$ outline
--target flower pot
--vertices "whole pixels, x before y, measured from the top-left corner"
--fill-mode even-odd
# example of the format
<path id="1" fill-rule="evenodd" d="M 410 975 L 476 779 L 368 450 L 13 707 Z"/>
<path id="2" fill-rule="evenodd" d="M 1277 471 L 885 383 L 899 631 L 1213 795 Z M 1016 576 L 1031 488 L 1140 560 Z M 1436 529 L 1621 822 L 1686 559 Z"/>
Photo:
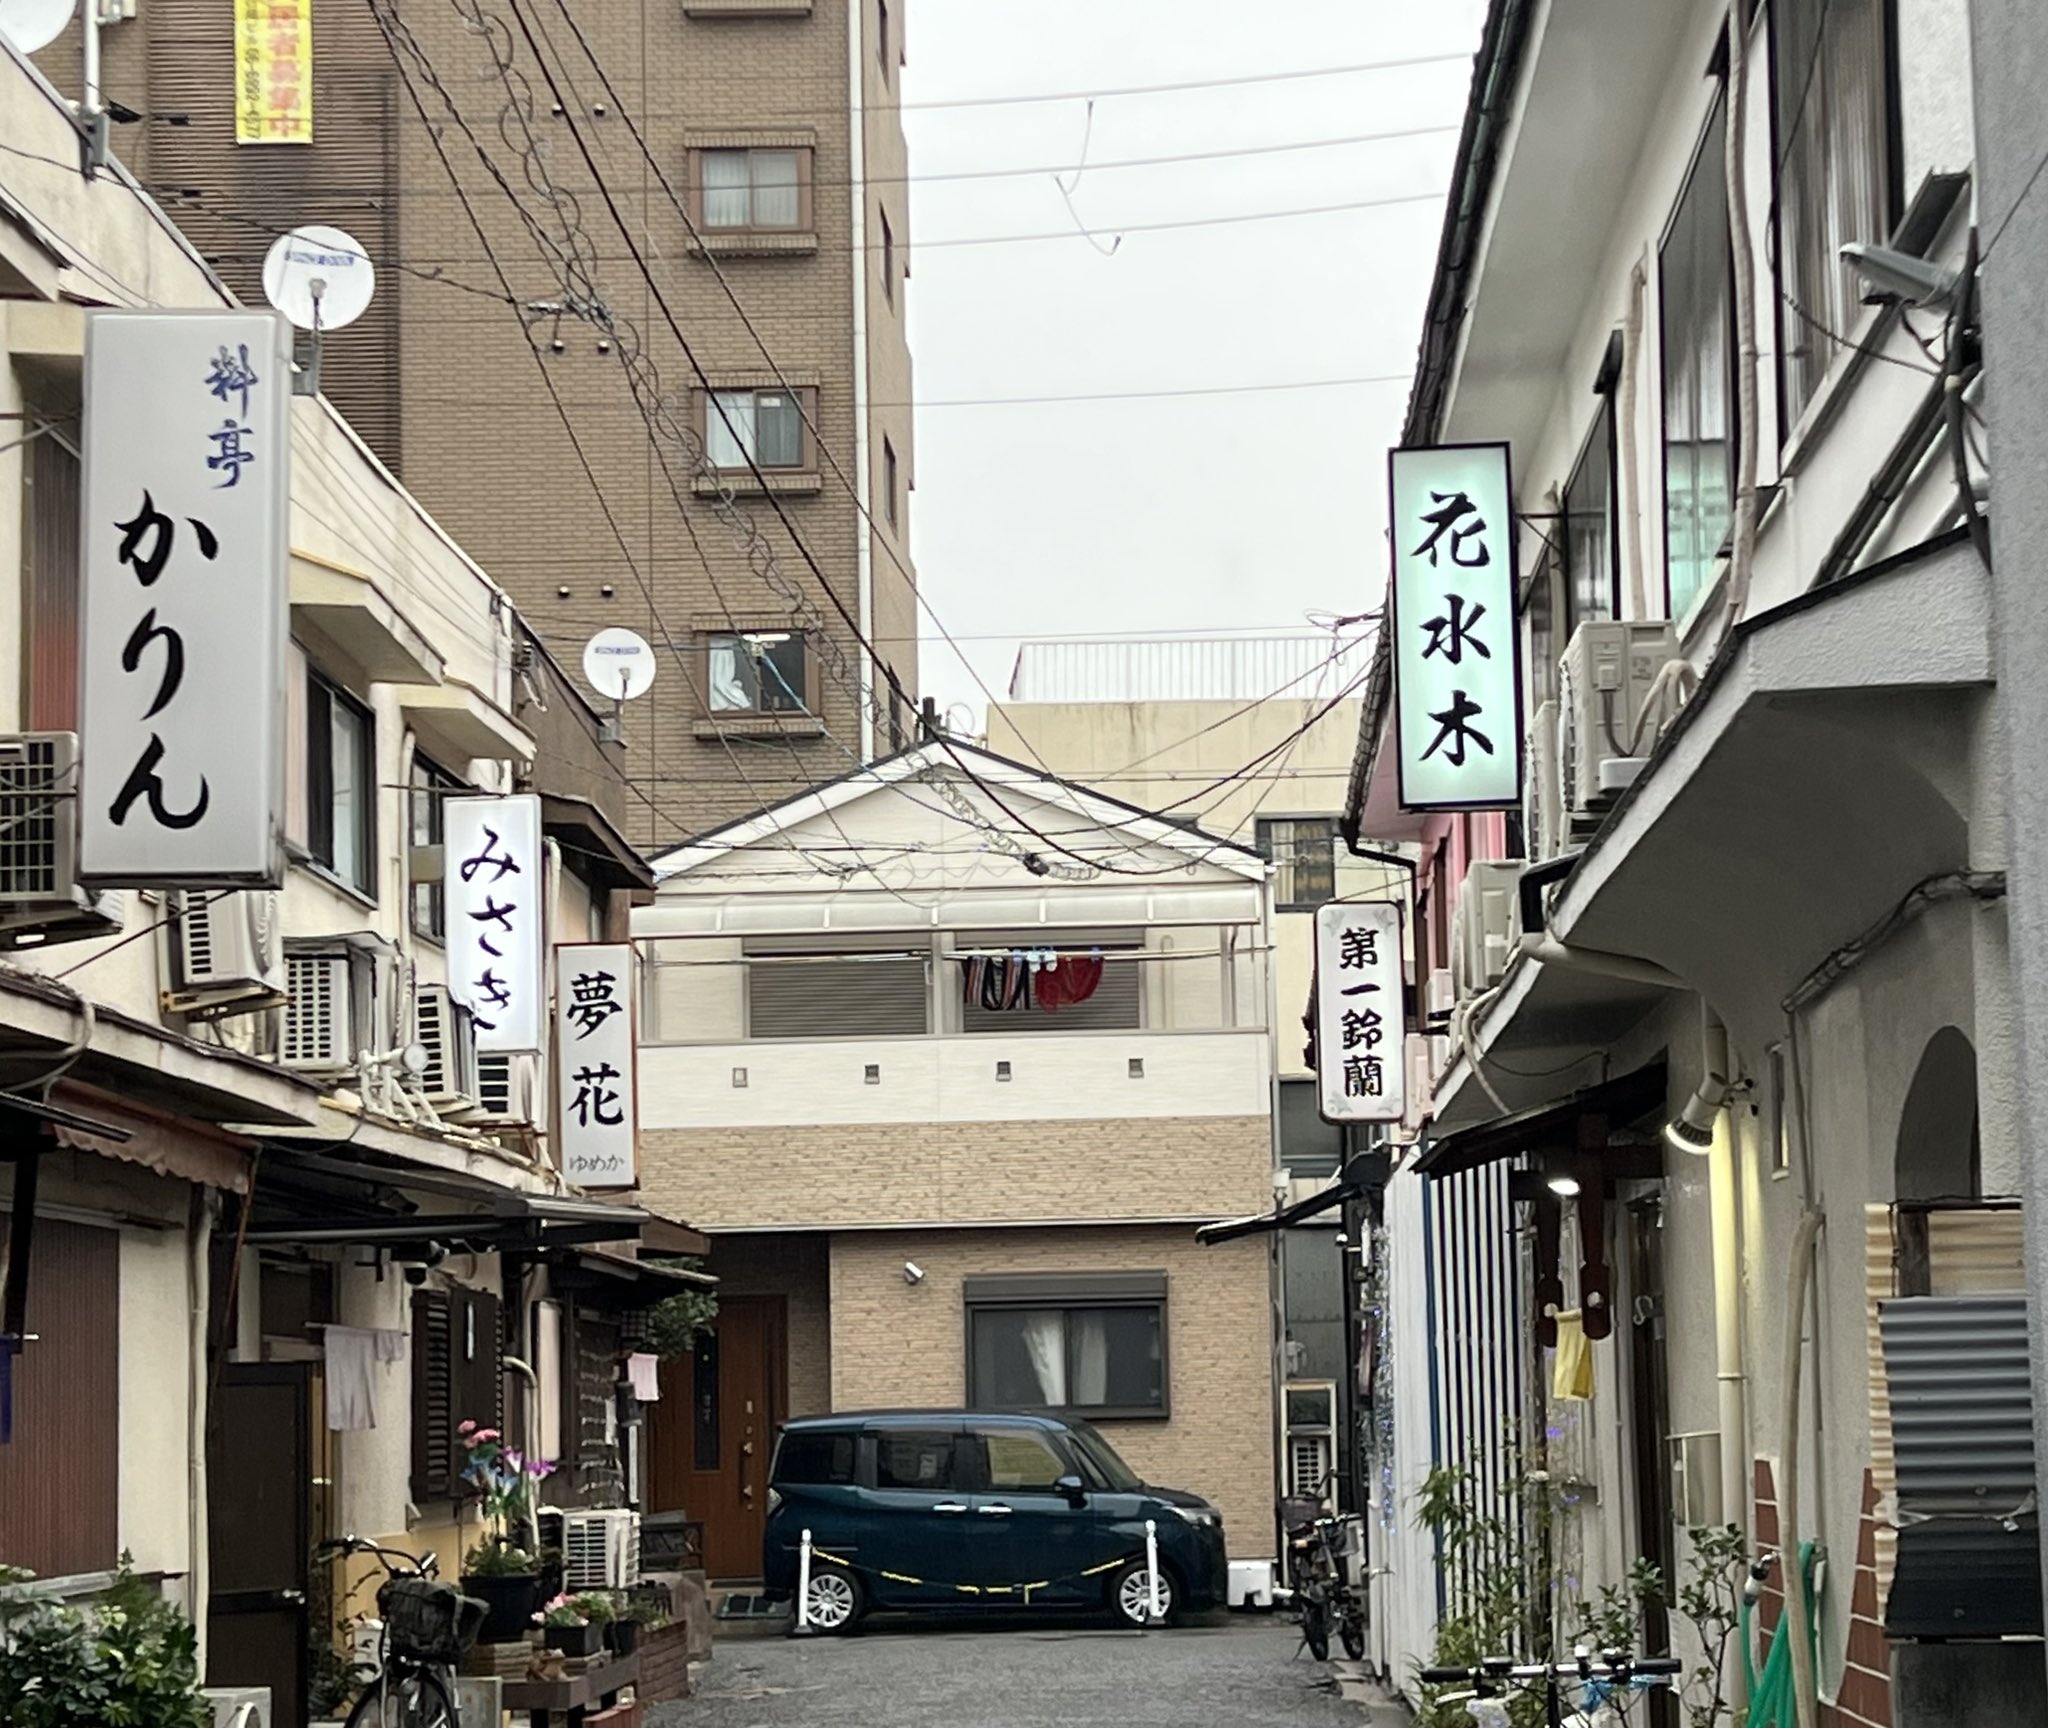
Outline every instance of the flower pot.
<path id="1" fill-rule="evenodd" d="M 464 1574 L 461 1581 L 462 1593 L 486 1603 L 486 1613 L 478 1634 L 479 1643 L 509 1643 L 524 1640 L 530 1633 L 533 1615 L 544 1599 L 541 1577 L 533 1574 L 495 1575 Z"/>
<path id="2" fill-rule="evenodd" d="M 590 1656 L 602 1650 L 604 1628 L 594 1622 L 576 1626 L 561 1626 L 549 1625 L 544 1627 L 544 1640 L 548 1648 L 569 1656 Z"/>
<path id="3" fill-rule="evenodd" d="M 640 1623 L 632 1620 L 615 1620 L 605 1627 L 606 1643 L 613 1652 L 621 1656 L 632 1654 L 638 1646 L 641 1629 Z"/>

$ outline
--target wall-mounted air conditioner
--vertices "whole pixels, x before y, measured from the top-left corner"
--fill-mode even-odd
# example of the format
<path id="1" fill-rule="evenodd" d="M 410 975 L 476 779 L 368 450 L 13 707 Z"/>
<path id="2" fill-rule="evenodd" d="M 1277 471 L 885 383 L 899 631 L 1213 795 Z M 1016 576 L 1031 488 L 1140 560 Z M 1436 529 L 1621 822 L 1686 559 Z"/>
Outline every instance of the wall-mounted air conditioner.
<path id="1" fill-rule="evenodd" d="M 531 1052 L 485 1052 L 478 1055 L 478 1096 L 475 1108 L 462 1114 L 463 1121 L 482 1127 L 542 1127 L 545 1099 L 539 1055 Z"/>
<path id="2" fill-rule="evenodd" d="M 622 1508 L 588 1511 L 565 1511 L 562 1515 L 562 1549 L 565 1590 L 625 1589 L 639 1582 L 640 1513 Z"/>
<path id="3" fill-rule="evenodd" d="M 358 1037 L 360 1015 L 357 970 L 346 948 L 332 951 L 289 953 L 285 959 L 289 998 L 282 1011 L 279 1059 L 283 1067 L 308 1074 L 341 1075 L 352 1071 L 362 1047 Z"/>
<path id="4" fill-rule="evenodd" d="M 1525 866 L 1520 862 L 1487 860 L 1471 864 L 1461 885 L 1453 917 L 1451 939 L 1454 994 L 1460 1001 L 1476 995 L 1501 981 L 1519 940 L 1519 881 Z"/>
<path id="5" fill-rule="evenodd" d="M 1334 1381 L 1287 1383 L 1284 1398 L 1283 1451 L 1286 1462 L 1286 1492 L 1289 1497 L 1307 1500 L 1335 1498 L 1337 1399 Z"/>
<path id="6" fill-rule="evenodd" d="M 285 1003 L 288 992 L 276 892 L 256 891 L 173 893 L 159 929 L 163 979 L 163 1011 L 202 1019 L 253 1014 Z"/>
<path id="7" fill-rule="evenodd" d="M 1591 833 L 1634 778 L 1654 745 L 1654 716 L 1645 721 L 1644 712 L 1659 671 L 1679 654 L 1676 635 L 1669 622 L 1590 620 L 1576 628 L 1560 662 L 1558 760 L 1562 829 L 1556 840 L 1558 851 Z"/>
<path id="8" fill-rule="evenodd" d="M 1446 967 L 1439 967 L 1429 973 L 1425 982 L 1423 1000 L 1425 1021 L 1439 1022 L 1449 1015 L 1455 1004 L 1457 995 L 1451 971 Z"/>
<path id="9" fill-rule="evenodd" d="M 1526 749 L 1526 781 L 1523 809 L 1524 833 L 1529 858 L 1534 862 L 1555 857 L 1567 848 L 1562 819 L 1562 785 L 1559 769 L 1558 705 L 1552 700 L 1538 706 L 1528 731 Z"/>
<path id="10" fill-rule="evenodd" d="M 428 1058 L 419 1078 L 420 1093 L 438 1110 L 452 1115 L 477 1109 L 482 1089 L 472 1010 L 454 1001 L 445 985 L 422 985 L 416 991 L 414 1001 L 414 1036 Z"/>
<path id="11" fill-rule="evenodd" d="M 77 884 L 78 738 L 70 732 L 38 732 L 0 736 L 0 949 L 43 946 L 118 933 L 123 923 L 123 896 L 118 892 L 90 894 Z"/>

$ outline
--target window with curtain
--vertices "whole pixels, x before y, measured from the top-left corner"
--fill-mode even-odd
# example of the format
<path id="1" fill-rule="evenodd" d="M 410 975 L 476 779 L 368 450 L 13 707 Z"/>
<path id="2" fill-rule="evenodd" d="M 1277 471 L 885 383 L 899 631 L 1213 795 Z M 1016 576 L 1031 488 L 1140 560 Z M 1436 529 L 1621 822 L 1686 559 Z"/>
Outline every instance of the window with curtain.
<path id="1" fill-rule="evenodd" d="M 374 720 L 367 706 L 315 672 L 308 671 L 306 715 L 308 850 L 313 861 L 348 887 L 374 900 L 376 887 Z"/>
<path id="2" fill-rule="evenodd" d="M 1312 911 L 1335 897 L 1335 865 L 1337 826 L 1335 817 L 1315 816 L 1292 818 L 1258 818 L 1255 823 L 1255 845 L 1260 854 L 1275 864 L 1275 910 L 1283 912 Z"/>
<path id="3" fill-rule="evenodd" d="M 1662 361 L 1666 554 L 1669 617 L 1681 621 L 1707 586 L 1731 521 L 1736 430 L 1732 375 L 1732 267 L 1725 176 L 1725 101 L 1717 101 L 1660 251 L 1659 270 Z"/>
<path id="4" fill-rule="evenodd" d="M 700 152 L 702 184 L 702 223 L 706 229 L 796 229 L 803 224 L 799 151 L 793 148 L 708 149 Z"/>
<path id="5" fill-rule="evenodd" d="M 751 461 L 762 469 L 794 469 L 805 465 L 805 428 L 803 410 L 795 392 L 783 390 L 723 390 L 715 393 L 715 405 L 707 411 L 705 427 L 706 451 L 713 465 L 721 469 L 746 469 Z"/>
<path id="6" fill-rule="evenodd" d="M 711 633 L 706 639 L 707 665 L 706 701 L 713 714 L 800 714 L 808 711 L 808 674 L 805 639 L 799 631 L 741 631 Z"/>
<path id="7" fill-rule="evenodd" d="M 966 1287 L 969 1339 L 968 1402 L 982 1408 L 1055 1409 L 1100 1417 L 1163 1416 L 1167 1411 L 1164 1274 L 1044 1274 L 968 1278 Z"/>
<path id="8" fill-rule="evenodd" d="M 443 807 L 445 798 L 465 790 L 464 782 L 423 755 L 415 755 L 409 790 L 411 846 L 418 848 L 441 846 L 444 839 Z M 414 882 L 411 889 L 411 917 L 413 932 L 434 941 L 445 940 L 445 885 L 441 880 Z"/>
<path id="9" fill-rule="evenodd" d="M 1789 430 L 1812 399 L 1858 312 L 1862 287 L 1839 253 L 1845 243 L 1883 241 L 1890 228 L 1893 206 L 1886 0 L 1771 0 L 1771 23 L 1779 166 L 1775 187 L 1783 404 L 1780 425 Z"/>
<path id="10" fill-rule="evenodd" d="M 1611 398 L 1603 397 L 1593 426 L 1563 496 L 1565 566 L 1569 607 L 1566 635 L 1584 620 L 1613 618 L 1617 612 L 1618 569 L 1615 553 L 1614 419 Z"/>

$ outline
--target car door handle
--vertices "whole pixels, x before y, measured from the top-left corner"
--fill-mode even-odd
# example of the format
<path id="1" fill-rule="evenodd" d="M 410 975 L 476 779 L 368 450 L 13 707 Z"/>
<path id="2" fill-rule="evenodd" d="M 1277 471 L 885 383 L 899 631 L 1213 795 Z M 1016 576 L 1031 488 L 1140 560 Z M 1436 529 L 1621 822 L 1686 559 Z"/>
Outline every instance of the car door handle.
<path id="1" fill-rule="evenodd" d="M 996 1503 L 978 1506 L 979 1514 L 986 1516 L 1007 1516 L 1012 1514 L 1012 1508 L 1005 1504 Z"/>
<path id="2" fill-rule="evenodd" d="M 948 1502 L 935 1504 L 932 1509 L 935 1513 L 946 1514 L 964 1514 L 968 1509 L 964 1503 L 955 1503 Z"/>

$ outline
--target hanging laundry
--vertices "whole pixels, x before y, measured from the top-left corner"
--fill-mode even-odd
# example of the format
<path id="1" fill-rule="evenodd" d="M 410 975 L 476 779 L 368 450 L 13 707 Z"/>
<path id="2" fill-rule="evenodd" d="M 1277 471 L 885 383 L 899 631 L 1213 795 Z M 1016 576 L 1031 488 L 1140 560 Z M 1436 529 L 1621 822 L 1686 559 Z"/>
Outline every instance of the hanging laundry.
<path id="1" fill-rule="evenodd" d="M 651 1353 L 636 1353 L 629 1355 L 626 1364 L 626 1376 L 636 1399 L 642 1403 L 658 1401 L 660 1397 L 658 1376 L 659 1358 Z"/>
<path id="2" fill-rule="evenodd" d="M 362 1431 L 377 1427 L 376 1366 L 379 1359 L 379 1334 L 369 1330 L 330 1324 L 324 1331 L 325 1379 L 328 1429 L 338 1432 Z"/>
<path id="3" fill-rule="evenodd" d="M 1072 955 L 1056 955 L 1056 969 L 1039 974 L 1036 984 L 1038 1006 L 1048 1012 L 1086 1002 L 1095 993 L 1101 982 L 1103 962 L 1099 949 L 1088 956 Z"/>

